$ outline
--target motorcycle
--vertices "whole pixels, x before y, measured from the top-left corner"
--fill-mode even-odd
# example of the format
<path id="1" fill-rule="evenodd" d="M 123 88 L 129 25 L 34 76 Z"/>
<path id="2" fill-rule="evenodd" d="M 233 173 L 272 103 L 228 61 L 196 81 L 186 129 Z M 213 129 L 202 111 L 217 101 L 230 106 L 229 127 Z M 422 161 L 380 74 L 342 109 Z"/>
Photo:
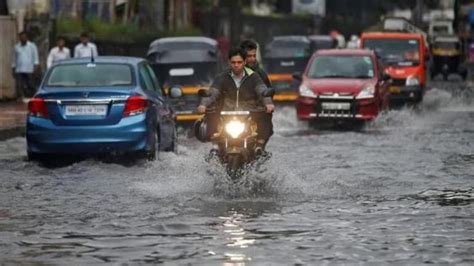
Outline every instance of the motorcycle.
<path id="1" fill-rule="evenodd" d="M 207 136 L 207 132 L 206 123 L 202 121 L 198 121 L 195 125 L 196 135 L 201 141 L 209 141 L 218 147 L 212 149 L 207 159 L 208 162 L 211 158 L 217 158 L 226 167 L 226 171 L 229 177 L 235 181 L 241 178 L 245 171 L 246 167 L 253 165 L 256 161 L 262 163 L 270 158 L 271 155 L 257 147 L 257 122 L 251 117 L 255 114 L 261 113 L 265 111 L 243 110 L 236 110 L 232 111 L 222 111 L 218 113 L 219 119 L 216 132 L 210 136 Z M 211 109 L 207 114 L 215 114 L 215 110 Z M 200 95 L 208 95 L 201 92 Z"/>

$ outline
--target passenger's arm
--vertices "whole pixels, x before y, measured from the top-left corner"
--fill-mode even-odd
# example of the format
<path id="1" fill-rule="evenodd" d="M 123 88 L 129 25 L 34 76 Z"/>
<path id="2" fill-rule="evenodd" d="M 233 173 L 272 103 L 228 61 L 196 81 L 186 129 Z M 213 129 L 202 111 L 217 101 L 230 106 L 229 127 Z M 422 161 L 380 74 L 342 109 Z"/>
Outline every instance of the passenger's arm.
<path id="1" fill-rule="evenodd" d="M 257 75 L 256 74 L 255 80 L 256 78 L 255 85 L 255 91 L 259 99 L 262 103 L 266 105 L 273 104 L 272 98 L 264 95 L 268 94 L 269 90 L 271 90 L 271 88 L 268 88 L 263 82 L 261 78 Z"/>
<path id="2" fill-rule="evenodd" d="M 267 74 L 264 70 L 261 69 L 260 72 L 261 70 L 262 74 L 261 76 L 264 83 L 267 87 L 268 88 L 272 88 L 272 85 L 270 80 Z"/>
<path id="3" fill-rule="evenodd" d="M 269 90 L 272 88 L 268 88 L 263 82 L 261 78 L 260 78 L 257 74 L 256 79 L 255 91 L 258 96 L 259 100 L 265 105 L 266 111 L 267 113 L 271 113 L 274 111 L 275 107 L 273 103 L 272 98 L 265 95 L 269 94 Z"/>

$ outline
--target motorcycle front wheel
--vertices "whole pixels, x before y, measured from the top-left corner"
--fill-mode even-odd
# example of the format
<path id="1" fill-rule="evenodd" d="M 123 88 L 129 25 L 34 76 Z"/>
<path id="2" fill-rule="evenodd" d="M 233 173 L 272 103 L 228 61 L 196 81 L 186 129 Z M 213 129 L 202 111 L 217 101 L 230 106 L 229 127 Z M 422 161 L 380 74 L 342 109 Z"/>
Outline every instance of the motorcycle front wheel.
<path id="1" fill-rule="evenodd" d="M 227 160 L 226 167 L 227 173 L 231 179 L 235 181 L 241 178 L 243 174 L 243 163 L 244 165 L 243 157 L 239 154 L 233 154 L 227 156 Z"/>

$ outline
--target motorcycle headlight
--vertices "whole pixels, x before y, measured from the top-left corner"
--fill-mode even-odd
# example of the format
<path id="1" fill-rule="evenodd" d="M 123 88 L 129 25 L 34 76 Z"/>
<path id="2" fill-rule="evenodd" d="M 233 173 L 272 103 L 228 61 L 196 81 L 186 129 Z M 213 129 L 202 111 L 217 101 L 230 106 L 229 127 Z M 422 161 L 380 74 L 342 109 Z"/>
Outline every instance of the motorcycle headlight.
<path id="1" fill-rule="evenodd" d="M 237 138 L 244 132 L 245 128 L 245 124 L 240 121 L 236 120 L 231 120 L 233 121 L 229 121 L 225 126 L 225 130 L 233 139 Z"/>
<path id="2" fill-rule="evenodd" d="M 367 87 L 361 90 L 359 94 L 356 97 L 356 99 L 369 99 L 374 97 L 375 93 L 375 88 L 372 86 L 368 87 Z"/>
<path id="3" fill-rule="evenodd" d="M 299 92 L 302 97 L 317 98 L 317 96 L 309 87 L 305 85 L 301 85 L 299 88 Z"/>
<path id="4" fill-rule="evenodd" d="M 414 76 L 411 76 L 407 78 L 406 81 L 406 86 L 415 86 L 420 84 L 419 81 L 419 79 L 418 78 Z"/>

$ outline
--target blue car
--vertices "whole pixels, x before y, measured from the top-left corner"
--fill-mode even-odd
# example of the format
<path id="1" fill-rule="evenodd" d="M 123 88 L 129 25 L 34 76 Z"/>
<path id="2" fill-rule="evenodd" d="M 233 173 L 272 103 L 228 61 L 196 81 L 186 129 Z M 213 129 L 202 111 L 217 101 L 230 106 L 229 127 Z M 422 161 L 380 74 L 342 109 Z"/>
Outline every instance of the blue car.
<path id="1" fill-rule="evenodd" d="M 29 113 L 27 117 L 26 134 L 28 159 L 39 160 L 50 154 L 135 154 L 154 160 L 160 150 L 174 151 L 177 145 L 175 121 L 175 115 L 161 86 L 148 62 L 144 59 L 131 57 L 99 57 L 64 60 L 49 69 L 42 82 L 38 91 L 28 104 Z"/>

